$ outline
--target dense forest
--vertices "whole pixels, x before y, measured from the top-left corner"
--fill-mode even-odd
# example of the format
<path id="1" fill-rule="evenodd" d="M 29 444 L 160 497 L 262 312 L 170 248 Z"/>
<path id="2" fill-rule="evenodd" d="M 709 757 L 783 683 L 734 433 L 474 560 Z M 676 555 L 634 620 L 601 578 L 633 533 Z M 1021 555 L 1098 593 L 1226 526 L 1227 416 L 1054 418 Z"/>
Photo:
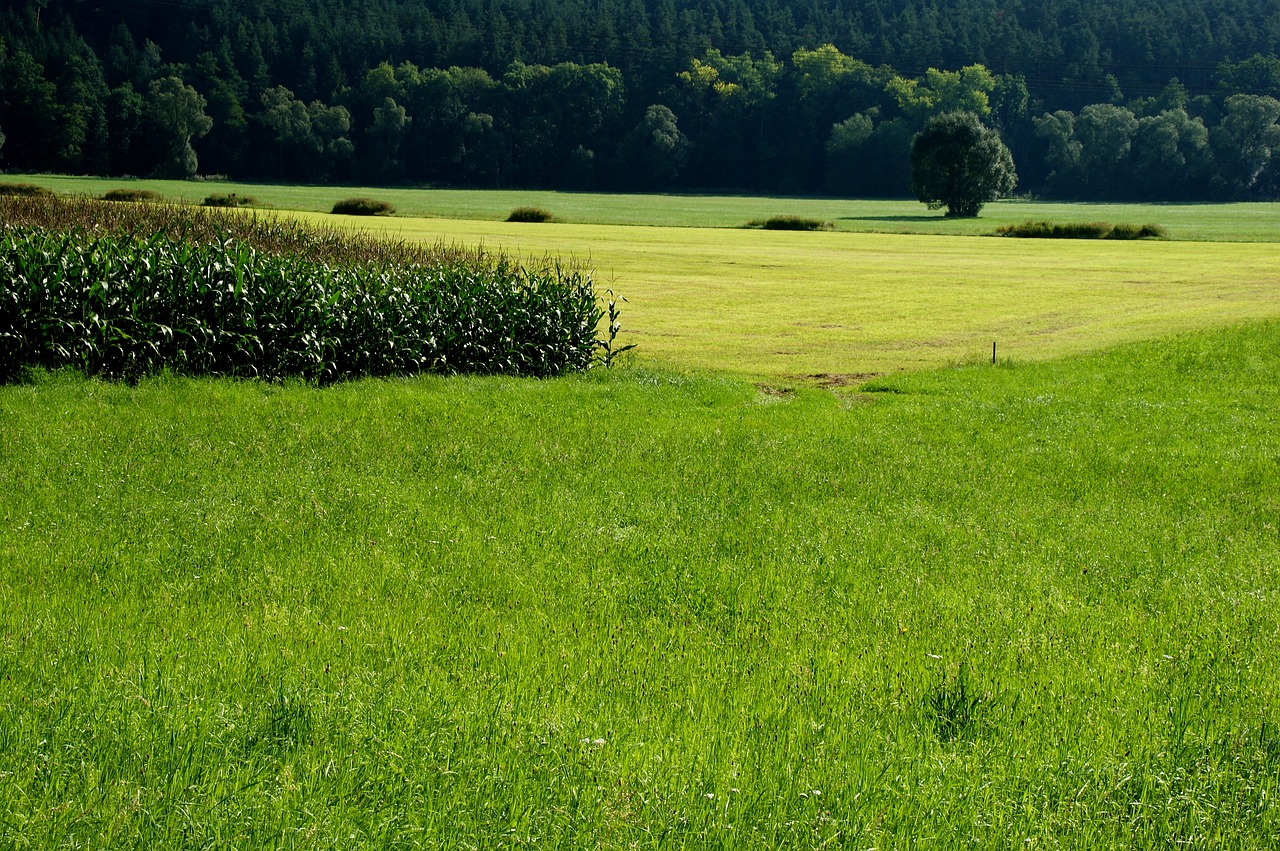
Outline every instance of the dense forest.
<path id="1" fill-rule="evenodd" d="M 899 196 L 907 194 L 909 141 L 931 115 L 965 108 L 999 131 L 1016 160 L 1020 192 L 1060 198 L 1173 200 L 1276 198 L 1280 185 L 1280 6 L 1262 0 L 456 0 L 0 0 L 0 168 L 10 171 L 225 177 L 279 181 L 662 190 L 745 190 L 777 193 Z"/>

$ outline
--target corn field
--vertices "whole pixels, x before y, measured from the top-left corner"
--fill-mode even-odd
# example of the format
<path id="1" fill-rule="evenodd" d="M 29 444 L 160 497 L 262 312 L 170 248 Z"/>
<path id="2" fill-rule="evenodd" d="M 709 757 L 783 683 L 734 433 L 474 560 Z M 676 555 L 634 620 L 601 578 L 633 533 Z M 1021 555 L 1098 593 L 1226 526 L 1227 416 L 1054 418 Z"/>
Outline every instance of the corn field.
<path id="1" fill-rule="evenodd" d="M 364 376 L 462 372 L 546 376 L 590 367 L 599 346 L 595 334 L 602 315 L 589 272 L 551 261 L 535 266 L 481 251 L 389 241 L 269 216 L 161 205 L 106 205 L 86 199 L 2 198 L 0 210 L 0 377 L 10 381 L 28 367 L 77 367 L 93 375 L 130 380 L 166 369 L 180 374 L 305 379 L 323 383 Z"/>

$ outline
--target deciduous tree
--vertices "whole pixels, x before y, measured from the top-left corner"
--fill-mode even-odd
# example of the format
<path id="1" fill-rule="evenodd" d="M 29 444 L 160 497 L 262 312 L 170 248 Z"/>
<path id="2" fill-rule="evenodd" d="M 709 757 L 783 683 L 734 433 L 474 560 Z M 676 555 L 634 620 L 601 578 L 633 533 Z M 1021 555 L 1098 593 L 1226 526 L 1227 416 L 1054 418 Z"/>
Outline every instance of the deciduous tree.
<path id="1" fill-rule="evenodd" d="M 984 204 L 1011 192 L 1017 182 L 1012 156 L 995 131 L 982 125 L 974 114 L 966 112 L 949 112 L 932 118 L 912 141 L 910 158 L 912 171 L 911 186 L 913 193 L 931 209 L 946 208 L 948 217 L 976 217 Z"/>
<path id="2" fill-rule="evenodd" d="M 204 136 L 213 127 L 213 120 L 205 113 L 206 101 L 192 86 L 186 85 L 178 76 L 170 76 L 151 81 L 148 98 L 148 114 L 155 126 L 167 136 L 170 155 L 161 170 L 171 175 L 186 178 L 194 177 L 198 169 L 197 155 L 192 145 L 192 140 Z"/>
<path id="3" fill-rule="evenodd" d="M 664 189 L 674 181 L 687 160 L 690 144 L 680 131 L 675 114 L 666 105 L 654 104 L 647 108 L 644 116 L 632 132 L 623 147 L 623 161 L 620 168 L 623 184 L 645 189 Z"/>
<path id="4" fill-rule="evenodd" d="M 1128 176 L 1128 163 L 1133 138 L 1138 128 L 1138 120 L 1130 110 L 1113 104 L 1098 103 L 1085 106 L 1075 120 L 1075 137 L 1081 144 L 1080 163 L 1084 181 L 1093 197 L 1115 197 L 1124 195 Z"/>
<path id="5" fill-rule="evenodd" d="M 1228 197 L 1247 198 L 1254 194 L 1280 145 L 1280 101 L 1268 96 L 1238 94 L 1227 99 L 1222 122 L 1210 133 L 1215 167 L 1215 183 L 1220 193 Z"/>
<path id="6" fill-rule="evenodd" d="M 930 67 L 923 78 L 917 80 L 895 76 L 887 83 L 887 91 L 895 97 L 899 106 L 908 117 L 916 121 L 923 121 L 932 116 L 948 112 L 968 112 L 980 116 L 987 116 L 991 110 L 989 96 L 996 88 L 996 80 L 989 70 L 981 64 L 973 64 L 956 71 L 943 71 Z"/>

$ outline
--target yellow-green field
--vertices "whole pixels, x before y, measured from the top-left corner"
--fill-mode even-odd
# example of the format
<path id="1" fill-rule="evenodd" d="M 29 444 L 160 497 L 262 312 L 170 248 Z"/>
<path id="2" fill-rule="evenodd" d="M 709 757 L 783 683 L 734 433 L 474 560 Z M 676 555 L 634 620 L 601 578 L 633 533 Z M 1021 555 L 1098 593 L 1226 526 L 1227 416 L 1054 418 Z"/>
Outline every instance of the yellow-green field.
<path id="1" fill-rule="evenodd" d="M 993 341 L 999 356 L 1022 360 L 1045 359 L 1186 330 L 1280 315 L 1280 245 L 1268 243 L 1136 242 L 1013 239 L 841 233 L 795 233 L 746 230 L 531 224 L 397 218 L 347 221 L 409 238 L 499 246 L 519 255 L 560 255 L 589 259 L 600 280 L 628 299 L 623 317 L 625 341 L 638 342 L 641 359 L 666 366 L 723 370 L 761 377 L 861 376 L 989 358 Z"/>

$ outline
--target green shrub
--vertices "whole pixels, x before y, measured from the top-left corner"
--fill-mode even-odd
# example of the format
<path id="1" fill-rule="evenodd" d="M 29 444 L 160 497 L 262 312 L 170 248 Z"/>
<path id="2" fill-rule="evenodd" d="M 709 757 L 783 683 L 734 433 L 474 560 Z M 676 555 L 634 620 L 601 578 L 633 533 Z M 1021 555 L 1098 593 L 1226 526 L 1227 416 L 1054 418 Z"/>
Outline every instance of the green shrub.
<path id="1" fill-rule="evenodd" d="M 241 207 L 254 206 L 258 203 L 256 198 L 249 196 L 240 196 L 235 193 L 223 193 L 219 194 L 211 194 L 204 199 L 203 205 L 207 207 L 213 207 L 236 208 Z"/>
<path id="2" fill-rule="evenodd" d="M 555 220 L 553 214 L 546 210 L 536 207 L 525 206 L 514 209 L 509 215 L 505 221 L 510 222 L 533 223 L 541 223 L 552 222 Z"/>
<path id="3" fill-rule="evenodd" d="M 1165 239 L 1168 235 L 1167 230 L 1161 226 L 1153 224 L 1136 225 L 1116 224 L 1108 236 L 1109 239 Z"/>
<path id="4" fill-rule="evenodd" d="M 1151 224 L 1139 226 L 1123 224 L 1115 225 L 1103 222 L 1084 222 L 1054 223 L 1046 221 L 1029 221 L 1021 224 L 1003 226 L 997 229 L 996 235 L 1026 238 L 1101 239 L 1123 239 L 1164 238 L 1168 236 L 1166 230 L 1160 226 Z"/>
<path id="5" fill-rule="evenodd" d="M 35 197 L 43 197 L 52 196 L 54 193 L 46 187 L 27 183 L 16 183 L 4 182 L 0 184 L 0 196 Z"/>
<path id="6" fill-rule="evenodd" d="M 997 235 L 1024 238 L 1058 238 L 1081 239 L 1102 239 L 1111 231 L 1111 226 L 1101 222 L 1083 223 L 1056 223 L 1045 221 L 1030 221 L 1019 224 L 1002 226 L 996 230 Z"/>
<path id="7" fill-rule="evenodd" d="M 422 372 L 462 372 L 546 376 L 591 367 L 605 344 L 595 338 L 605 314 L 596 297 L 590 273 L 571 265 L 525 266 L 501 255 L 394 243 L 380 250 L 367 236 L 344 239 L 334 232 L 263 217 L 172 205 L 158 206 L 147 216 L 128 213 L 113 217 L 93 200 L 38 204 L 0 201 L 0 366 L 9 380 L 29 367 L 75 367 L 105 377 L 131 379 L 166 369 L 181 374 L 280 378 L 294 376 L 318 382 Z M 33 223 L 39 218 L 63 227 Z"/>
<path id="8" fill-rule="evenodd" d="M 387 202 L 370 198 L 347 198 L 334 203 L 331 213 L 336 214 L 358 216 L 389 216 L 394 214 L 395 210 L 394 206 Z"/>
<path id="9" fill-rule="evenodd" d="M 834 229 L 830 222 L 824 222 L 820 220 L 793 215 L 773 216 L 766 220 L 754 220 L 746 225 L 751 228 L 761 228 L 771 230 L 809 231 Z"/>
<path id="10" fill-rule="evenodd" d="M 148 202 L 152 203 L 164 201 L 161 195 L 151 190 L 131 188 L 122 188 L 107 191 L 100 200 L 112 202 Z"/>

